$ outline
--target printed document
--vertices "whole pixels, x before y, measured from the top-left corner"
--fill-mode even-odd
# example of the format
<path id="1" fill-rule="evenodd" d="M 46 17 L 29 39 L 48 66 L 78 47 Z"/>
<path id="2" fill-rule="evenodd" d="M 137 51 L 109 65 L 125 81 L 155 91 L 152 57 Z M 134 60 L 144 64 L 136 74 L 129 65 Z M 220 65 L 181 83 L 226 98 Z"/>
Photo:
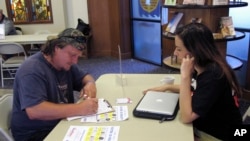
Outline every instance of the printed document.
<path id="1" fill-rule="evenodd" d="M 128 119 L 128 107 L 126 106 L 113 106 L 114 110 L 115 110 L 114 112 L 110 112 L 102 114 L 98 114 L 98 115 L 82 117 L 81 122 L 101 122 L 118 121 L 123 121 Z"/>
<path id="2" fill-rule="evenodd" d="M 92 115 L 88 115 L 88 116 L 92 116 L 105 113 L 112 112 L 115 110 L 113 109 L 111 104 L 106 100 L 102 98 L 101 98 L 99 99 L 98 100 L 98 110 L 96 114 Z M 78 119 L 86 116 L 75 116 L 73 117 L 68 117 L 67 120 L 70 120 L 68 121 Z"/>
<path id="3" fill-rule="evenodd" d="M 70 126 L 63 140 L 64 141 L 118 141 L 119 128 L 121 128 L 118 126 Z"/>

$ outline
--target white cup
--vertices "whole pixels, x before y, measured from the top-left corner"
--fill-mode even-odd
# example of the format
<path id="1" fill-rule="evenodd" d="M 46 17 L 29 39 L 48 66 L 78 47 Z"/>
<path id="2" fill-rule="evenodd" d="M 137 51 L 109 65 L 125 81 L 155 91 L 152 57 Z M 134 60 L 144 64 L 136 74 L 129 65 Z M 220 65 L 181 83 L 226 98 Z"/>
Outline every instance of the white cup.
<path id="1" fill-rule="evenodd" d="M 164 77 L 160 80 L 161 84 L 174 84 L 174 82 L 175 78 L 171 76 L 166 76 Z"/>

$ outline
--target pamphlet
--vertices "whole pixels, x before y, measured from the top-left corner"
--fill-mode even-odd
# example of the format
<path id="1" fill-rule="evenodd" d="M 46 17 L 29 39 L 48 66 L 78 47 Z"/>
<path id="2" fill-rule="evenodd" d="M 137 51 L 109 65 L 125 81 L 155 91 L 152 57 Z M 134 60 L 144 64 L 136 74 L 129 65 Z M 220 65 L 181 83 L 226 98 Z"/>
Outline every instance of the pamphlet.
<path id="1" fill-rule="evenodd" d="M 111 112 L 115 111 L 114 110 L 111 105 L 108 101 L 102 98 L 101 98 L 99 99 L 98 100 L 98 110 L 96 114 L 92 115 L 87 115 L 90 116 L 94 116 L 100 114 Z M 86 116 L 74 116 L 72 117 L 68 117 L 67 120 L 70 120 L 68 121 L 78 119 Z"/>
<path id="2" fill-rule="evenodd" d="M 163 4 L 168 5 L 176 5 L 176 2 L 178 1 L 174 0 L 165 0 L 165 3 Z"/>
<path id="3" fill-rule="evenodd" d="M 234 26 L 233 21 L 231 16 L 227 16 L 229 17 L 221 17 L 220 23 L 221 25 L 221 31 L 222 35 L 224 38 L 227 37 L 234 37 L 236 35 Z"/>
<path id="4" fill-rule="evenodd" d="M 229 1 L 230 0 L 213 0 L 212 3 L 212 5 L 228 5 Z"/>
<path id="5" fill-rule="evenodd" d="M 118 141 L 119 129 L 121 128 L 118 126 L 70 126 L 63 140 L 64 141 Z"/>
<path id="6" fill-rule="evenodd" d="M 195 5 L 204 5 L 205 4 L 205 0 L 183 0 L 183 4 L 186 5 L 184 4 Z"/>
<path id="7" fill-rule="evenodd" d="M 90 116 L 82 117 L 81 122 L 102 122 L 119 121 L 123 121 L 128 119 L 129 117 L 128 113 L 128 109 L 127 106 L 114 106 L 112 107 L 116 110 L 114 112 L 110 112 L 96 115 L 92 116 Z"/>
<path id="8" fill-rule="evenodd" d="M 166 32 L 175 33 L 177 27 L 182 18 L 183 14 L 182 12 L 178 12 L 174 14 L 173 17 L 168 24 L 165 30 Z"/>

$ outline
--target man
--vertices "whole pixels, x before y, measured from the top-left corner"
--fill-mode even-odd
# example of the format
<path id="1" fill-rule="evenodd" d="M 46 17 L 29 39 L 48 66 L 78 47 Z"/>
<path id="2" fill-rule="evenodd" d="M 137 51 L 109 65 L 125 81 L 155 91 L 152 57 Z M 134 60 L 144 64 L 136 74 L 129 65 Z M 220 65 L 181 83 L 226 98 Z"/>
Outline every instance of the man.
<path id="1" fill-rule="evenodd" d="M 17 33 L 15 29 L 13 21 L 8 18 L 3 14 L 3 10 L 1 8 L 0 11 L 0 24 L 4 24 L 5 30 L 5 35 L 16 35 Z"/>
<path id="2" fill-rule="evenodd" d="M 57 37 L 47 41 L 47 43 L 42 47 L 41 51 L 28 58 L 20 67 L 16 74 L 14 85 L 14 93 L 13 108 L 11 124 L 11 131 L 16 141 L 28 141 L 26 140 L 38 141 L 43 140 L 62 118 L 73 116 L 96 114 L 98 106 L 96 95 L 96 86 L 93 77 L 89 74 L 80 69 L 77 65 L 78 58 L 86 47 L 85 38 L 80 31 L 72 28 L 68 28 L 61 32 Z M 85 100 L 79 103 L 74 103 L 73 90 L 81 91 L 80 96 L 85 96 Z"/>

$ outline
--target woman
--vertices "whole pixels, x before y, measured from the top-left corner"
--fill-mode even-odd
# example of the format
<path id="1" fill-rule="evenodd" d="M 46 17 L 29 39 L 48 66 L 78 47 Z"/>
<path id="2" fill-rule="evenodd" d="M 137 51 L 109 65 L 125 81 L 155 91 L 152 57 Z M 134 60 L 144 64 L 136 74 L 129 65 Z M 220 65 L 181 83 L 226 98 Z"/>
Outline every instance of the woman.
<path id="1" fill-rule="evenodd" d="M 233 71 L 227 63 L 225 57 L 221 55 L 218 49 L 215 45 L 212 33 L 207 27 L 199 23 L 191 23 L 176 30 L 175 43 L 176 48 L 174 53 L 182 62 L 180 70 L 181 74 L 181 81 L 180 85 L 166 85 L 144 91 L 145 94 L 148 90 L 163 91 L 169 90 L 181 93 L 179 101 L 180 107 L 181 119 L 183 123 L 192 123 L 196 130 L 197 129 L 195 133 L 201 133 L 200 140 L 205 136 L 214 140 L 218 139 L 223 140 L 228 140 L 228 135 L 230 128 L 235 125 L 242 124 L 242 119 L 238 107 L 237 96 L 241 96 L 241 91 L 235 75 Z"/>

